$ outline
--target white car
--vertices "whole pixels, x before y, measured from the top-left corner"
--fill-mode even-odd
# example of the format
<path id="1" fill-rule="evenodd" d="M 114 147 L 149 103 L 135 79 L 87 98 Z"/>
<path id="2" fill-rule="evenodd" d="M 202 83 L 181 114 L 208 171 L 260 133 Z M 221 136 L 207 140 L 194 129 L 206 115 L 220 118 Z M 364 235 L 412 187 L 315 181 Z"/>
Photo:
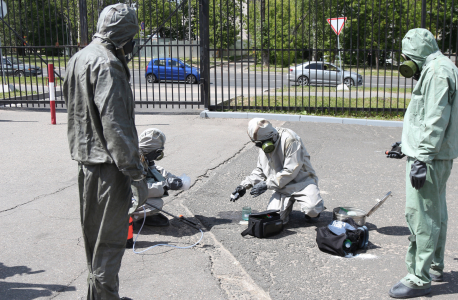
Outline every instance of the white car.
<path id="1" fill-rule="evenodd" d="M 342 74 L 340 68 L 330 63 L 321 61 L 311 61 L 299 65 L 290 67 L 290 71 L 288 74 L 288 80 L 296 82 L 297 85 L 337 85 L 341 84 L 342 78 L 344 83 L 348 86 L 358 86 L 362 85 L 362 76 L 354 72 L 343 71 L 343 77 Z"/>

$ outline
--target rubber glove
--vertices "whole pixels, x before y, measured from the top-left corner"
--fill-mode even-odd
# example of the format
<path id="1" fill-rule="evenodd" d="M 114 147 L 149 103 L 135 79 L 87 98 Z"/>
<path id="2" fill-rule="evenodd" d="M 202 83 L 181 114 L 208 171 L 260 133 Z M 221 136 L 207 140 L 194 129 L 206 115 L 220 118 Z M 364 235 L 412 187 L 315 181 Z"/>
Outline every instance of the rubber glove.
<path id="1" fill-rule="evenodd" d="M 397 142 L 393 144 L 392 143 L 392 148 L 387 154 L 387 158 L 391 158 L 402 159 L 406 155 L 402 153 L 401 148 L 401 142 Z"/>
<path id="2" fill-rule="evenodd" d="M 244 196 L 246 192 L 246 188 L 244 186 L 240 185 L 236 187 L 235 191 L 231 194 L 230 199 L 230 201 L 234 202 L 240 198 L 240 197 Z"/>
<path id="3" fill-rule="evenodd" d="M 183 184 L 181 179 L 179 178 L 167 178 L 165 182 L 166 182 L 165 185 L 169 188 L 167 189 L 174 190 L 179 190 L 182 186 Z"/>
<path id="4" fill-rule="evenodd" d="M 267 189 L 267 185 L 265 181 L 262 181 L 255 185 L 254 185 L 250 192 L 251 195 L 253 195 L 253 197 L 256 197 L 264 193 Z"/>
<path id="5" fill-rule="evenodd" d="M 427 169 L 426 163 L 416 160 L 412 165 L 411 167 L 410 178 L 412 186 L 413 187 L 418 190 L 422 188 L 424 185 L 426 181 Z"/>

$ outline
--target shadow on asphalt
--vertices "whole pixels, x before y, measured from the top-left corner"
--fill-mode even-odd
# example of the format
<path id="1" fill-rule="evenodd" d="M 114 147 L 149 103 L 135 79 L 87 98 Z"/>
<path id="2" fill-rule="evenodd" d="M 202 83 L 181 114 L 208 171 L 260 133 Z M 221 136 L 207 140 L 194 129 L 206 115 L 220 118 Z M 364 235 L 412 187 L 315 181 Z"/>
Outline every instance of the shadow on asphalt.
<path id="1" fill-rule="evenodd" d="M 303 212 L 295 210 L 293 210 L 290 214 L 290 220 L 286 226 L 286 229 L 290 229 L 304 227 L 322 227 L 327 225 L 331 223 L 333 215 L 332 212 L 324 211 L 323 211 L 318 219 L 319 220 L 314 220 L 309 222 L 305 220 L 305 216 Z"/>
<path id="2" fill-rule="evenodd" d="M 239 209 L 238 211 L 222 211 L 218 212 L 218 217 L 209 217 L 201 215 L 196 215 L 196 216 L 207 229 L 207 230 L 211 230 L 214 226 L 233 223 L 237 223 L 238 224 L 241 220 L 242 222 L 242 213 Z M 256 210 L 252 210 L 252 213 L 258 213 L 258 211 Z"/>
<path id="3" fill-rule="evenodd" d="M 208 217 L 201 215 L 196 215 L 196 216 L 206 229 L 210 231 L 214 225 L 215 226 L 225 224 L 233 223 L 234 221 L 235 220 L 225 218 L 209 217 Z"/>
<path id="4" fill-rule="evenodd" d="M 427 296 L 428 298 L 439 295 L 445 295 L 458 294 L 458 272 L 452 271 L 450 273 L 445 271 L 444 276 L 444 282 L 440 283 L 433 283 L 432 286 L 431 290 L 431 294 Z"/>
<path id="5" fill-rule="evenodd" d="M 62 292 L 65 291 L 74 291 L 77 289 L 73 286 L 70 286 L 50 284 L 34 284 L 26 283 L 10 282 L 0 281 L 0 294 L 3 295 L 1 299 L 34 299 L 44 297 L 48 297 L 52 295 L 54 291 Z M 0 279 L 4 279 L 18 275 L 31 275 L 46 272 L 43 270 L 35 271 L 31 271 L 30 267 L 24 266 L 16 266 L 10 267 L 6 266 L 2 263 L 0 263 Z"/>
<path id="6" fill-rule="evenodd" d="M 378 233 L 386 235 L 401 236 L 410 235 L 410 230 L 405 226 L 386 226 L 384 227 L 378 228 L 376 229 Z"/>
<path id="7" fill-rule="evenodd" d="M 22 123 L 26 122 L 29 123 L 33 122 L 36 123 L 39 121 L 25 121 L 9 120 L 0 120 L 0 122 L 13 122 L 18 123 L 18 122 Z"/>
<path id="8" fill-rule="evenodd" d="M 162 227 L 150 226 L 145 225 L 141 231 L 139 235 L 157 235 L 177 237 L 187 236 L 191 236 L 200 231 L 196 229 L 191 227 L 180 221 L 175 219 L 171 219 L 169 226 Z M 134 234 L 136 235 L 140 229 L 142 224 L 141 220 L 134 223 Z M 187 218 L 196 223 L 198 221 L 194 218 Z"/>

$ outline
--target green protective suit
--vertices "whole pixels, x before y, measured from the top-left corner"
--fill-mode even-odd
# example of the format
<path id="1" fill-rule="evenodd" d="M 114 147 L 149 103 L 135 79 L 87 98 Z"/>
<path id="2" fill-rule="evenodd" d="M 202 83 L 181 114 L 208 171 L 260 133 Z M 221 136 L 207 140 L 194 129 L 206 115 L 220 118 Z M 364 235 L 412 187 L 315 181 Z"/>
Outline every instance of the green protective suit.
<path id="1" fill-rule="evenodd" d="M 458 70 L 452 62 L 440 52 L 433 35 L 427 29 L 412 29 L 407 33 L 402 42 L 402 53 L 415 62 L 421 71 L 420 77 L 412 93 L 412 97 L 404 118 L 402 138 L 402 152 L 408 156 L 406 171 L 406 219 L 411 232 L 409 248 L 406 257 L 407 268 L 409 273 L 401 282 L 409 287 L 419 289 L 428 288 L 431 284 L 430 274 L 441 275 L 444 268 L 444 250 L 447 230 L 446 183 L 451 171 L 454 158 L 458 157 Z M 411 186 L 409 176 L 412 163 L 416 160 L 425 162 L 427 167 L 427 174 L 426 183 L 421 189 L 417 190 Z"/>
<path id="2" fill-rule="evenodd" d="M 129 73 L 122 49 L 123 45 L 132 39 L 138 31 L 138 24 L 135 10 L 124 4 L 116 4 L 105 8 L 100 15 L 94 40 L 86 47 L 73 56 L 69 61 L 63 86 L 63 92 L 68 114 L 68 139 L 71 157 L 79 163 L 79 173 L 78 177 L 82 228 L 89 272 L 88 281 L 88 299 L 119 299 L 118 290 L 119 286 L 118 275 L 125 248 L 128 232 L 129 208 L 132 204 L 132 195 L 140 201 L 146 200 L 148 191 L 144 178 L 145 172 L 140 160 L 137 133 L 134 120 L 134 104 L 132 92 L 129 83 Z"/>

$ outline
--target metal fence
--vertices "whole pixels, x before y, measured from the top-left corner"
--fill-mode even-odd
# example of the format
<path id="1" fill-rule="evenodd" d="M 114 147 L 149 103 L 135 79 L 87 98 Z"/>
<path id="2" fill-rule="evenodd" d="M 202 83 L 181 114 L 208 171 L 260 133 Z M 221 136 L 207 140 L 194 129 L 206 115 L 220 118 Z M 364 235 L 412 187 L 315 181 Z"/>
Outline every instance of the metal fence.
<path id="1" fill-rule="evenodd" d="M 136 9 L 141 30 L 136 38 L 141 46 L 129 65 L 133 75 L 131 81 L 136 103 L 141 107 L 204 107 L 214 110 L 294 111 L 304 113 L 319 111 L 356 111 L 402 113 L 407 108 L 415 81 L 403 78 L 398 71 L 402 38 L 409 29 L 420 27 L 427 28 L 434 34 L 443 53 L 455 62 L 457 57 L 458 31 L 458 0 L 240 0 L 149 0 L 127 1 L 84 0 L 5 0 L 9 11 L 0 23 L 0 36 L 4 62 L 2 68 L 4 89 L 0 101 L 0 106 L 42 107 L 49 104 L 46 63 L 53 63 L 57 74 L 64 78 L 66 64 L 72 55 L 87 44 L 95 31 L 98 16 L 104 6 L 118 2 L 126 2 Z M 60 96 L 63 81 L 56 77 L 57 104 L 63 108 L 64 104 Z"/>
<path id="2" fill-rule="evenodd" d="M 194 1 L 179 2 L 158 0 L 125 1 L 105 0 L 4 0 L 9 13 L 0 21 L 0 37 L 3 60 L 2 69 L 0 106 L 13 107 L 48 107 L 49 102 L 47 65 L 52 63 L 56 74 L 55 85 L 56 103 L 60 108 L 65 106 L 61 93 L 67 64 L 72 55 L 87 45 L 96 31 L 98 17 L 105 6 L 120 2 L 128 4 L 136 10 L 139 23 L 139 32 L 135 39 L 139 46 L 133 51 L 136 53 L 129 63 L 131 74 L 131 85 L 137 107 L 172 107 L 176 108 L 185 107 L 203 106 L 202 85 L 203 79 L 201 60 L 205 55 L 201 53 L 200 39 L 200 6 Z"/>

